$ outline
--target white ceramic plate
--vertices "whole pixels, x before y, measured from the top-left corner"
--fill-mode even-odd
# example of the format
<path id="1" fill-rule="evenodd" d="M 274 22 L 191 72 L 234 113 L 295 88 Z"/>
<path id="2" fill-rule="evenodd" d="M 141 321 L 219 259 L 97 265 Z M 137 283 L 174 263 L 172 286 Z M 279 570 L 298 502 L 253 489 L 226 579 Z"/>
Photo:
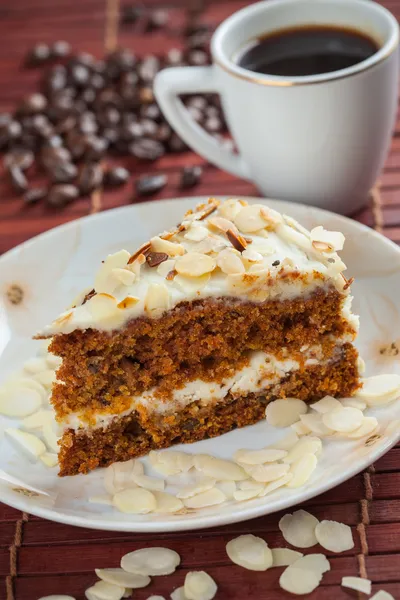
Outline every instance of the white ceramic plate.
<path id="1" fill-rule="evenodd" d="M 203 198 L 191 198 L 138 204 L 84 218 L 57 228 L 33 239 L 0 257 L 0 382 L 36 353 L 38 342 L 32 341 L 31 336 L 60 313 L 80 290 L 90 285 L 100 260 L 110 253 L 122 248 L 132 251 L 151 236 L 178 222 L 184 212 Z M 392 427 L 390 432 L 380 436 L 367 448 L 364 440 L 350 441 L 324 441 L 323 451 L 315 471 L 306 486 L 293 490 L 282 488 L 263 498 L 237 503 L 233 501 L 185 515 L 125 515 L 108 506 L 87 503 L 90 496 L 104 493 L 101 470 L 83 476 L 57 478 L 57 468 L 49 469 L 38 463 L 31 463 L 14 449 L 1 434 L 5 428 L 14 425 L 11 420 L 0 416 L 0 468 L 30 485 L 49 492 L 49 497 L 28 496 L 13 486 L 0 481 L 0 500 L 24 511 L 59 522 L 92 528 L 127 531 L 171 531 L 216 526 L 252 518 L 286 508 L 317 495 L 341 483 L 368 466 L 397 442 L 400 436 L 398 427 Z M 388 372 L 400 372 L 400 357 L 396 355 L 396 347 L 400 347 L 400 312 L 397 305 L 400 289 L 400 249 L 382 236 L 352 220 L 319 209 L 278 201 L 268 201 L 271 206 L 292 216 L 308 227 L 323 224 L 326 228 L 341 231 L 347 236 L 343 257 L 348 266 L 348 274 L 357 278 L 353 288 L 355 298 L 354 310 L 361 315 L 361 330 L 358 341 L 358 347 L 367 364 L 367 375 Z M 186 452 L 204 452 L 229 458 L 239 448 L 258 448 L 271 444 L 285 433 L 262 422 L 257 425 L 234 431 L 221 437 L 184 446 Z M 400 418 L 400 400 L 386 407 L 365 412 L 378 417 L 383 432 L 387 425 Z M 7 299 L 7 290 L 15 283 L 23 290 L 24 297 L 20 305 L 12 305 Z"/>

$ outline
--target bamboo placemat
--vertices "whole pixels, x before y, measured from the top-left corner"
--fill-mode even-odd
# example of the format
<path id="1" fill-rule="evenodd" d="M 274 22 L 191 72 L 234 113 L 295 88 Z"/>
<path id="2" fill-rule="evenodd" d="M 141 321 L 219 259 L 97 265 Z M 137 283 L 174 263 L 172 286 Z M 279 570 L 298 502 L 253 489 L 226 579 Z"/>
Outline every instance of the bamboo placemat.
<path id="1" fill-rule="evenodd" d="M 205 569 L 219 584 L 219 598 L 230 600 L 280 600 L 289 597 L 278 586 L 280 570 L 276 569 L 262 573 L 251 572 L 232 565 L 225 554 L 225 543 L 238 533 L 252 533 L 263 536 L 273 547 L 284 543 L 278 528 L 279 514 L 216 529 L 172 534 L 129 534 L 88 530 L 45 521 L 0 504 L 0 600 L 34 600 L 42 595 L 64 592 L 83 600 L 84 590 L 95 581 L 94 568 L 116 566 L 124 553 L 144 546 L 163 545 L 177 550 L 182 558 L 181 568 L 172 576 L 156 578 L 150 588 L 135 591 L 134 599 L 143 600 L 153 593 L 169 597 L 171 590 L 182 584 L 187 570 Z M 335 600 L 352 597 L 339 586 L 342 576 L 358 574 L 372 578 L 374 590 L 383 588 L 400 598 L 400 445 L 366 471 L 333 490 L 304 504 L 319 518 L 338 520 L 351 525 L 356 543 L 354 550 L 331 558 L 332 570 L 324 576 L 324 585 L 306 598 L 324 600 Z M 105 46 L 112 49 L 117 42 L 115 23 L 116 4 L 111 0 L 107 5 L 101 0 L 81 0 L 72 4 L 69 0 L 0 0 L 0 111 L 12 110 L 21 96 L 35 90 L 36 71 L 21 71 L 21 59 L 34 43 L 66 39 L 78 50 L 90 52 L 101 58 Z M 26 208 L 0 173 L 0 253 L 47 229 L 97 210 L 113 208 L 132 201 L 132 188 L 128 186 L 97 198 L 79 200 L 60 211 L 51 211 L 42 204 Z M 397 123 L 390 154 L 380 181 L 372 193 L 369 205 L 353 217 L 400 244 L 400 118 Z M 203 180 L 192 192 L 197 195 L 259 195 L 253 186 L 213 167 L 191 152 L 164 156 L 151 167 L 135 166 L 135 176 L 145 172 L 169 173 L 169 183 L 154 199 L 188 195 L 177 188 L 181 166 L 199 164 L 204 166 Z M 185 22 L 186 2 L 169 2 L 170 22 L 168 29 L 145 36 L 128 28 L 118 31 L 118 44 L 133 49 L 138 56 L 182 45 L 180 33 Z M 215 26 L 229 15 L 248 3 L 243 0 L 227 0 L 205 4 L 202 21 Z M 400 0 L 392 0 L 384 4 L 400 18 Z M 146 6 L 156 5 L 156 0 L 146 0 Z"/>

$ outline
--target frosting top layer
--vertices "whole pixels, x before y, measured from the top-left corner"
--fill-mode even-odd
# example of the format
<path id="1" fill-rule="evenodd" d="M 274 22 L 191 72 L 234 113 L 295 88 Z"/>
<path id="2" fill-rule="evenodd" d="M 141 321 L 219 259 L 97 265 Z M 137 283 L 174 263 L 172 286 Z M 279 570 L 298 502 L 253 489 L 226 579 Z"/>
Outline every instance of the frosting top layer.
<path id="1" fill-rule="evenodd" d="M 273 299 L 288 299 L 312 291 L 318 287 L 334 286 L 340 293 L 348 294 L 349 283 L 341 273 L 347 268 L 336 252 L 343 248 L 344 236 L 339 232 L 330 232 L 319 226 L 309 231 L 290 217 L 283 215 L 263 204 L 251 204 L 239 199 L 229 199 L 222 203 L 212 197 L 208 202 L 185 214 L 182 223 L 175 228 L 152 238 L 131 255 L 126 249 L 110 255 L 103 261 L 95 278 L 93 290 L 83 292 L 74 306 L 63 313 L 43 331 L 43 336 L 90 328 L 109 331 L 120 328 L 129 320 L 142 316 L 156 318 L 181 302 L 208 297 L 234 297 L 257 302 Z"/>

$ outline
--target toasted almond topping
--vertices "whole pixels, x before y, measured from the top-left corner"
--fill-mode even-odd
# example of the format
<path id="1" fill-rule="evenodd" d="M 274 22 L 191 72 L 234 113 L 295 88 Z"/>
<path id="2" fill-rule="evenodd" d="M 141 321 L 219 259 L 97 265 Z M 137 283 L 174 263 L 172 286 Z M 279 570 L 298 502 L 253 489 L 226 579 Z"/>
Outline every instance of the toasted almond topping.
<path id="1" fill-rule="evenodd" d="M 185 254 L 185 248 L 181 244 L 173 242 L 163 239 L 158 236 L 151 238 L 151 247 L 154 252 L 161 253 L 165 253 L 171 257 L 180 256 Z"/>
<path id="2" fill-rule="evenodd" d="M 136 277 L 134 273 L 126 268 L 114 268 L 111 272 L 111 276 L 117 281 L 121 283 L 126 286 L 132 285 L 132 284 L 135 280 Z"/>
<path id="3" fill-rule="evenodd" d="M 265 208 L 262 205 L 254 204 L 242 208 L 239 213 L 235 217 L 234 222 L 240 231 L 244 233 L 253 233 L 259 230 L 264 228 L 266 225 L 266 221 L 262 216 L 260 211 Z"/>
<path id="4" fill-rule="evenodd" d="M 156 267 L 166 260 L 168 260 L 168 254 L 167 254 L 163 252 L 152 252 L 152 251 L 147 254 L 146 258 L 147 264 L 151 267 Z"/>
<path id="5" fill-rule="evenodd" d="M 202 226 L 199 226 L 195 227 L 193 226 L 185 233 L 184 238 L 190 240 L 190 241 L 199 242 L 203 240 L 208 237 L 209 233 L 209 231 L 206 227 Z"/>
<path id="6" fill-rule="evenodd" d="M 248 262 L 253 263 L 261 262 L 263 259 L 263 255 L 258 252 L 252 249 L 245 249 L 242 254 L 242 258 L 246 259 Z M 246 242 L 249 243 L 249 240 L 246 239 Z"/>
<path id="7" fill-rule="evenodd" d="M 334 248 L 326 242 L 318 241 L 313 239 L 312 243 L 312 247 L 316 250 L 320 252 L 333 252 Z"/>
<path id="8" fill-rule="evenodd" d="M 144 254 L 151 249 L 151 243 L 150 241 L 145 243 L 133 254 L 130 257 L 127 264 L 131 264 L 140 256 L 138 255 Z"/>
<path id="9" fill-rule="evenodd" d="M 161 263 L 157 268 L 157 273 L 162 277 L 166 278 L 169 272 L 170 272 L 174 269 L 175 265 L 175 261 L 174 259 L 170 259 Z"/>
<path id="10" fill-rule="evenodd" d="M 219 213 L 224 217 L 229 220 L 234 220 L 235 216 L 239 213 L 242 208 L 242 206 L 238 200 L 234 199 L 229 199 L 222 203 L 219 209 Z"/>
<path id="11" fill-rule="evenodd" d="M 260 206 L 260 215 L 266 224 L 266 229 L 270 231 L 275 230 L 276 226 L 282 222 L 282 216 L 276 211 L 265 206 Z"/>
<path id="12" fill-rule="evenodd" d="M 246 249 L 247 245 L 247 244 L 244 238 L 240 235 L 235 233 L 233 230 L 229 229 L 226 233 L 227 236 L 234 248 L 240 252 L 242 252 Z"/>
<path id="13" fill-rule="evenodd" d="M 321 225 L 312 229 L 310 233 L 310 237 L 312 241 L 314 247 L 314 241 L 322 243 L 328 245 L 329 249 L 328 251 L 339 251 L 343 249 L 345 239 L 344 235 L 340 232 L 330 231 L 325 230 Z"/>
<path id="14" fill-rule="evenodd" d="M 166 276 L 166 280 L 171 281 L 174 279 L 177 274 L 177 271 L 174 269 L 172 269 L 172 270 L 168 272 Z"/>
<path id="15" fill-rule="evenodd" d="M 209 200 L 209 204 L 206 209 L 202 212 L 201 216 L 197 219 L 201 221 L 205 219 L 214 212 L 216 211 L 220 203 L 219 201 L 214 198 L 210 198 Z"/>
<path id="16" fill-rule="evenodd" d="M 238 232 L 233 222 L 229 220 L 222 217 L 213 217 L 209 219 L 207 223 L 209 227 L 218 231 L 221 231 L 225 233 L 229 230 L 235 231 L 236 235 Z"/>
<path id="17" fill-rule="evenodd" d="M 216 261 L 212 257 L 196 252 L 190 252 L 176 260 L 175 269 L 179 274 L 190 277 L 199 277 L 213 271 L 216 266 Z"/>
<path id="18" fill-rule="evenodd" d="M 57 326 L 61 326 L 68 322 L 72 317 L 73 315 L 73 311 L 71 310 L 72 311 L 65 312 L 61 314 L 58 318 L 53 321 L 53 325 Z"/>
<path id="19" fill-rule="evenodd" d="M 347 280 L 344 276 L 345 275 L 341 274 L 343 278 L 345 281 L 345 286 L 344 284 L 343 289 L 344 291 L 348 289 L 352 284 L 355 280 L 355 279 L 356 278 L 352 277 Z"/>
<path id="20" fill-rule="evenodd" d="M 127 296 L 121 301 L 117 304 L 117 308 L 120 309 L 129 309 L 136 305 L 139 300 L 139 298 L 132 296 Z"/>

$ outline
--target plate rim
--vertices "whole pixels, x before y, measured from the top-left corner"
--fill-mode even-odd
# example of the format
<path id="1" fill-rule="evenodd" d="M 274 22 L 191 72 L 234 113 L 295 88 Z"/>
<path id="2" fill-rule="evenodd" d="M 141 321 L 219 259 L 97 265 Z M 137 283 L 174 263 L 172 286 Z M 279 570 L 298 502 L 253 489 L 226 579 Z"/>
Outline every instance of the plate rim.
<path id="1" fill-rule="evenodd" d="M 88 517 L 73 515 L 47 507 L 33 504 L 31 500 L 21 495 L 8 494 L 0 488 L 0 500 L 11 507 L 45 519 L 59 523 L 99 530 L 144 533 L 157 533 L 203 529 L 228 525 L 256 518 L 292 507 L 325 493 L 357 475 L 386 453 L 400 441 L 400 432 L 396 435 L 394 431 L 390 436 L 386 437 L 349 472 L 347 471 L 324 484 L 319 483 L 317 494 L 314 489 L 300 491 L 301 499 L 289 495 L 274 501 L 272 511 L 268 502 L 252 507 L 245 501 L 242 508 L 234 513 L 200 514 L 194 519 L 165 520 L 145 521 L 112 520 L 106 515 L 92 515 Z M 154 200 L 112 208 L 93 215 L 87 215 L 52 228 L 33 237 L 12 248 L 0 256 L 0 276 L 2 264 L 23 249 L 27 249 L 43 239 L 52 237 L 86 223 L 106 219 L 109 213 L 128 213 L 138 207 L 151 206 L 160 203 L 176 203 L 183 200 L 197 202 L 208 201 L 209 195 Z M 400 247 L 388 238 L 364 224 L 344 215 L 337 214 L 325 209 L 296 202 L 252 196 L 239 196 L 243 199 L 252 202 L 268 202 L 279 207 L 290 205 L 299 206 L 301 210 L 310 210 L 322 219 L 333 217 L 373 236 L 389 250 L 400 254 Z M 220 198 L 236 197 L 235 195 L 222 194 L 216 197 Z"/>

